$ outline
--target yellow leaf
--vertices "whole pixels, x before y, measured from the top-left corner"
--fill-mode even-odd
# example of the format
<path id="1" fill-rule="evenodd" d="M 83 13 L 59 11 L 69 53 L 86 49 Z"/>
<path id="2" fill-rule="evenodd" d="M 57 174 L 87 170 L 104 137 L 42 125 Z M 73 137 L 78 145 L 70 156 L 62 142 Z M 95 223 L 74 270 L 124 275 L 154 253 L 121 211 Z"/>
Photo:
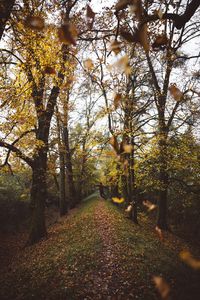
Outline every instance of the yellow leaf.
<path id="1" fill-rule="evenodd" d="M 123 147 L 125 153 L 131 153 L 133 149 L 133 146 L 129 144 L 124 144 Z"/>
<path id="2" fill-rule="evenodd" d="M 124 198 L 121 198 L 113 197 L 112 200 L 115 204 L 116 203 L 120 204 L 124 202 Z"/>
<path id="3" fill-rule="evenodd" d="M 112 146 L 117 154 L 118 152 L 119 154 L 119 145 L 117 139 L 117 137 L 116 136 L 112 136 L 109 141 L 109 142 Z"/>

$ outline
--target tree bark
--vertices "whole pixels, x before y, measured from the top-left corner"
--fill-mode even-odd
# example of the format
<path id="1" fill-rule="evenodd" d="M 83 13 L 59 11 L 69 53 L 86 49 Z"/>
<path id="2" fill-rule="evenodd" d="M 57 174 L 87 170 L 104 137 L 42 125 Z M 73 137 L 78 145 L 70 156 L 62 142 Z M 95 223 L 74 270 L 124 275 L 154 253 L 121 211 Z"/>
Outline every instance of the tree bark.
<path id="1" fill-rule="evenodd" d="M 31 225 L 29 237 L 28 244 L 33 244 L 37 242 L 42 238 L 46 236 L 47 234 L 45 223 L 45 203 L 47 196 L 46 176 L 47 164 L 47 154 L 45 150 L 39 152 L 37 157 L 35 157 L 32 169 L 32 176 L 31 199 L 31 210 L 32 212 Z"/>
<path id="2" fill-rule="evenodd" d="M 132 134 L 131 138 L 131 142 L 132 150 L 130 154 L 129 163 L 130 172 L 129 170 L 130 182 L 130 190 L 131 200 L 133 204 L 132 215 L 132 219 L 135 224 L 138 224 L 138 198 L 137 189 L 135 181 L 135 172 L 134 168 L 135 162 L 135 156 L 134 141 L 134 137 Z"/>
<path id="3" fill-rule="evenodd" d="M 168 208 L 167 204 L 168 184 L 168 179 L 167 162 L 168 158 L 167 157 L 167 134 L 166 130 L 162 130 L 160 134 L 159 147 L 159 169 L 160 167 L 159 176 L 160 188 L 158 204 L 158 208 L 157 225 L 160 229 L 164 230 L 168 230 L 167 213 L 167 208 Z"/>
<path id="4" fill-rule="evenodd" d="M 1 0 L 0 3 L 0 41 L 1 39 L 6 25 L 6 21 L 7 22 L 9 18 L 13 7 L 15 2 L 15 0 Z"/>
<path id="5" fill-rule="evenodd" d="M 65 215 L 68 211 L 68 207 L 69 203 L 67 203 L 66 194 L 66 186 L 65 167 L 65 155 L 64 148 L 62 144 L 62 140 L 61 138 L 62 134 L 62 130 L 60 124 L 60 118 L 57 106 L 56 108 L 57 126 L 58 147 L 59 155 L 59 162 L 60 172 L 59 176 L 60 180 L 59 189 L 59 200 L 60 216 L 61 216 Z"/>
<path id="6" fill-rule="evenodd" d="M 76 192 L 74 183 L 73 172 L 71 157 L 69 142 L 69 136 L 68 127 L 66 126 L 64 126 L 63 131 L 63 136 L 65 148 L 66 153 L 65 158 L 66 174 L 69 191 L 69 204 L 71 208 L 75 206 L 77 201 L 76 200 Z"/>

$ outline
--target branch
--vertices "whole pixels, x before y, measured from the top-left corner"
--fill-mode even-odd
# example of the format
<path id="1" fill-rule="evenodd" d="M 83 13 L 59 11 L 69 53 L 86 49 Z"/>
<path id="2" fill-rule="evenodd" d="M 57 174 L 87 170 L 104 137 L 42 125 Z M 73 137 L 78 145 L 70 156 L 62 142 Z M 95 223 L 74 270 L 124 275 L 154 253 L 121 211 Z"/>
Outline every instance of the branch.
<path id="1" fill-rule="evenodd" d="M 162 19 L 168 19 L 173 21 L 176 28 L 179 29 L 183 28 L 185 25 L 192 17 L 193 16 L 200 5 L 200 1 L 198 0 L 192 0 L 187 6 L 185 11 L 184 14 L 180 15 L 171 13 L 167 13 L 163 14 Z M 154 15 L 147 15 L 144 19 L 142 23 L 145 23 L 153 21 L 159 20 L 159 16 L 156 14 Z"/>
<path id="2" fill-rule="evenodd" d="M 6 165 L 7 163 L 8 165 L 8 161 L 10 153 L 12 152 L 16 153 L 17 156 L 23 160 L 31 167 L 33 166 L 33 160 L 24 154 L 23 154 L 21 150 L 15 146 L 16 143 L 26 135 L 29 133 L 34 132 L 35 132 L 35 129 L 34 129 L 27 131 L 23 133 L 11 144 L 9 144 L 1 140 L 0 141 L 0 147 L 2 147 L 8 149 L 8 152 L 5 161 L 1 166 L 1 167 Z"/>
<path id="3" fill-rule="evenodd" d="M 0 6 L 0 40 L 1 40 L 6 24 L 6 23 L 8 20 L 12 11 L 13 5 L 14 7 L 15 0 L 2 0 Z"/>
<path id="4" fill-rule="evenodd" d="M 15 153 L 16 153 L 17 156 L 23 160 L 31 167 L 33 166 L 33 160 L 25 155 L 26 154 L 23 154 L 21 150 L 11 144 L 9 144 L 5 142 L 0 140 L 0 147 L 3 147 Z"/>

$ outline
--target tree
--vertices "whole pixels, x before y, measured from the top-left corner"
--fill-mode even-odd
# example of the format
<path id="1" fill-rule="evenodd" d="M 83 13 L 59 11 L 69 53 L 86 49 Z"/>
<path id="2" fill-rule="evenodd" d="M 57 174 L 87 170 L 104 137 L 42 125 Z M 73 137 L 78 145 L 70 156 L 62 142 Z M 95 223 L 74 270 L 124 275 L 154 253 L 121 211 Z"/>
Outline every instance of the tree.
<path id="1" fill-rule="evenodd" d="M 22 79 L 26 80 L 30 93 L 28 95 L 33 102 L 32 108 L 35 119 L 33 125 L 34 129 L 27 130 L 20 135 L 14 142 L 8 143 L 1 139 L 0 146 L 8 149 L 8 155 L 13 152 L 30 166 L 32 170 L 32 177 L 31 200 L 32 216 L 31 227 L 29 239 L 29 243 L 37 242 L 41 238 L 46 236 L 46 231 L 44 211 L 47 194 L 46 178 L 47 170 L 47 164 L 48 142 L 51 122 L 55 107 L 68 66 L 67 56 L 68 46 L 62 43 L 58 52 L 57 47 L 58 39 L 54 29 L 54 39 L 49 39 L 53 29 L 44 26 L 44 12 L 40 12 L 41 16 L 37 16 L 36 22 L 31 23 L 33 17 L 29 17 L 29 12 L 25 8 L 25 13 L 27 16 L 26 23 L 18 22 L 15 25 L 15 34 L 13 40 L 18 48 L 17 54 L 10 52 L 19 62 L 18 69 Z M 16 146 L 17 142 L 30 132 L 35 132 L 35 138 L 36 148 L 31 158 Z M 45 30 L 45 37 L 43 34 L 40 30 Z M 19 86 L 22 84 L 19 81 Z M 51 48 L 51 55 L 49 52 Z"/>
<path id="2" fill-rule="evenodd" d="M 148 66 L 151 74 L 150 83 L 153 83 L 152 96 L 155 101 L 158 119 L 158 127 L 159 163 L 159 174 L 160 188 L 159 205 L 157 225 L 162 229 L 168 229 L 167 218 L 167 192 L 169 184 L 167 171 L 168 153 L 167 148 L 169 135 L 174 118 L 178 110 L 184 103 L 186 94 L 190 90 L 185 87 L 181 91 L 175 84 L 170 83 L 173 67 L 175 67 L 175 61 L 178 57 L 177 52 L 186 42 L 197 36 L 196 21 L 184 27 L 197 9 L 200 4 L 193 0 L 186 8 L 185 14 L 180 15 L 182 0 L 177 4 L 171 4 L 171 2 L 161 5 L 158 9 L 155 2 L 137 2 L 134 12 L 138 25 L 135 30 L 130 31 L 130 26 L 128 27 L 125 20 L 121 17 L 120 12 L 126 8 L 131 3 L 125 2 L 124 6 L 120 0 L 116 8 L 116 15 L 118 19 L 122 24 L 118 31 L 125 40 L 132 44 L 136 43 L 141 45 L 145 52 Z M 149 32 L 155 31 L 153 35 L 152 51 L 150 48 L 150 42 L 148 36 L 148 31 L 147 24 L 156 20 L 160 20 L 157 23 L 149 24 Z M 169 93 L 176 102 L 172 107 L 169 103 L 170 98 Z M 175 13 L 167 13 L 172 7 Z M 193 33 L 188 36 L 187 28 Z M 156 26 L 161 26 L 163 32 L 159 34 L 160 28 Z M 164 51 L 165 57 L 162 64 L 162 57 Z M 180 32 L 175 30 L 175 27 L 182 30 Z M 158 63 L 157 56 L 161 56 Z M 173 23 L 169 22 L 173 19 Z M 165 77 L 163 80 L 161 76 Z M 164 75 L 163 68 L 165 69 Z M 152 13 L 154 10 L 154 16 Z M 134 22 L 133 26 L 136 26 Z"/>

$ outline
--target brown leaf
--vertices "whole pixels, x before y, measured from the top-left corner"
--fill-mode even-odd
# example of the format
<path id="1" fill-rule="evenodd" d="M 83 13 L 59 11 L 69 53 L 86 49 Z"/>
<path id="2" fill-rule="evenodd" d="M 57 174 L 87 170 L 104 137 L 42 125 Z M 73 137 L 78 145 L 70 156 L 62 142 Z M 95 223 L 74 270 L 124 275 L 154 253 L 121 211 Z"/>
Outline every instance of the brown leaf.
<path id="1" fill-rule="evenodd" d="M 114 106 L 116 110 L 118 107 L 119 107 L 121 99 L 122 99 L 122 95 L 120 94 L 116 94 L 114 98 Z"/>
<path id="2" fill-rule="evenodd" d="M 92 9 L 88 4 L 87 6 L 86 15 L 87 19 L 87 23 L 90 29 L 92 29 L 95 17 L 95 15 L 96 15 Z"/>
<path id="3" fill-rule="evenodd" d="M 155 229 L 157 233 L 160 240 L 163 241 L 164 237 L 161 229 L 157 226 L 156 225 Z"/>
<path id="4" fill-rule="evenodd" d="M 121 43 L 116 40 L 113 42 L 112 42 L 110 47 L 111 51 L 113 51 L 115 54 L 116 55 L 121 52 Z"/>
<path id="5" fill-rule="evenodd" d="M 164 14 L 160 8 L 158 11 L 157 9 L 157 14 L 160 20 L 161 19 L 162 19 Z"/>
<path id="6" fill-rule="evenodd" d="M 148 37 L 147 24 L 143 24 L 139 30 L 138 33 L 139 41 L 143 48 L 144 48 L 145 52 L 148 52 L 150 48 Z"/>
<path id="7" fill-rule="evenodd" d="M 119 153 L 119 146 L 116 136 L 112 136 L 110 139 L 110 141 L 109 141 L 111 145 L 114 149 L 117 154 Z"/>
<path id="8" fill-rule="evenodd" d="M 126 208 L 125 212 L 130 213 L 131 212 L 133 207 L 131 206 L 133 205 L 130 205 Z"/>
<path id="9" fill-rule="evenodd" d="M 87 10 L 86 14 L 87 18 L 95 19 L 93 18 L 95 18 L 95 14 L 92 9 L 88 4 L 87 6 Z"/>
<path id="10" fill-rule="evenodd" d="M 124 174 L 125 176 L 129 176 L 129 169 L 128 166 L 129 168 L 129 164 L 128 160 L 125 160 L 123 163 Z"/>
<path id="11" fill-rule="evenodd" d="M 180 101 L 182 99 L 183 95 L 183 94 L 176 85 L 177 84 L 171 84 L 169 88 L 170 93 L 176 101 Z"/>
<path id="12" fill-rule="evenodd" d="M 131 5 L 130 9 L 131 13 L 135 13 L 134 14 L 138 20 L 141 20 L 142 14 L 143 9 L 142 6 L 141 0 L 135 0 L 134 2 L 133 0 L 133 5 Z"/>
<path id="13" fill-rule="evenodd" d="M 46 66 L 44 72 L 47 74 L 51 75 L 56 74 L 56 70 L 52 67 L 50 66 Z"/>
<path id="14" fill-rule="evenodd" d="M 155 48 L 163 50 L 165 49 L 167 44 L 168 44 L 168 39 L 166 35 L 164 34 L 162 35 L 160 35 L 156 36 L 156 37 L 152 45 L 152 47 L 155 51 L 157 49 Z"/>
<path id="15" fill-rule="evenodd" d="M 143 203 L 143 205 L 147 207 L 148 209 L 148 211 L 150 211 L 154 210 L 157 206 L 151 202 L 147 200 L 144 200 Z"/>
<path id="16" fill-rule="evenodd" d="M 128 7 L 127 6 L 132 4 L 135 2 L 132 0 L 119 0 L 116 5 L 115 7 L 116 11 L 116 12 L 120 12 L 119 11 L 124 9 Z"/>
<path id="17" fill-rule="evenodd" d="M 170 288 L 167 282 L 162 277 L 158 276 L 154 276 L 153 278 L 153 282 L 154 282 L 157 289 L 160 294 L 161 298 L 166 300 L 169 299 Z"/>
<path id="18" fill-rule="evenodd" d="M 62 25 L 58 30 L 58 37 L 60 41 L 61 42 L 68 45 L 72 45 L 71 44 L 75 46 L 76 44 L 76 39 L 78 35 L 78 32 L 75 26 L 76 25 L 70 24 L 64 24 L 66 25 Z"/>
<path id="19" fill-rule="evenodd" d="M 187 264 L 194 269 L 200 269 L 200 260 L 195 259 L 189 251 L 181 251 L 179 255 L 180 255 L 181 260 L 182 260 Z"/>
<path id="20" fill-rule="evenodd" d="M 45 26 L 45 22 L 43 18 L 38 16 L 28 16 L 25 21 L 25 25 L 30 28 L 34 30 L 38 30 L 39 31 L 43 30 Z"/>
<path id="21" fill-rule="evenodd" d="M 130 43 L 137 42 L 137 40 L 136 36 L 132 34 L 125 29 L 121 29 L 120 32 L 120 34 L 122 37 L 123 38 Z"/>
<path id="22" fill-rule="evenodd" d="M 85 60 L 84 63 L 84 67 L 88 70 L 92 70 L 94 67 L 93 61 L 89 58 Z"/>

